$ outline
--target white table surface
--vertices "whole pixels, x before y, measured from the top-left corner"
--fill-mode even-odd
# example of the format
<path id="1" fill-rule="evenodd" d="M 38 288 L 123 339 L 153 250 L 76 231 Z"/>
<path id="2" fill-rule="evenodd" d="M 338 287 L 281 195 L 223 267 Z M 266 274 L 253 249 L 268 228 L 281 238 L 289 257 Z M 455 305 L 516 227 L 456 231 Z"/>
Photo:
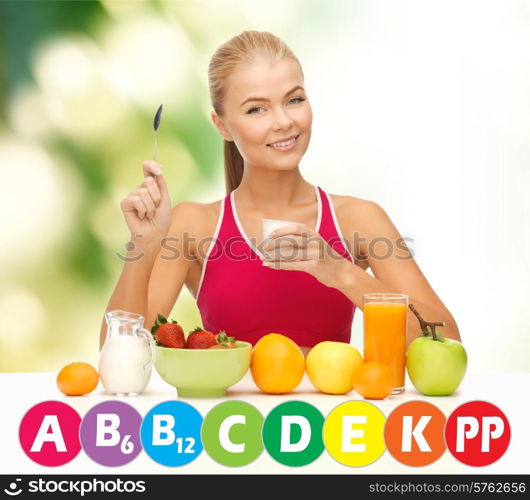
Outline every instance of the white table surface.
<path id="1" fill-rule="evenodd" d="M 530 467 L 527 457 L 530 444 L 530 427 L 528 423 L 530 407 L 528 392 L 530 385 L 530 372 L 476 374 L 468 373 L 458 391 L 447 397 L 426 397 L 417 392 L 408 379 L 405 393 L 379 401 L 371 401 L 387 416 L 399 405 L 406 401 L 415 400 L 428 401 L 439 407 L 446 417 L 459 405 L 474 400 L 488 401 L 498 406 L 508 418 L 511 428 L 511 442 L 505 454 L 496 463 L 483 467 L 470 467 L 462 464 L 447 451 L 434 463 L 425 467 L 412 467 L 401 464 L 386 451 L 377 461 L 365 467 L 353 468 L 338 463 L 324 450 L 321 456 L 311 464 L 300 467 L 289 467 L 278 463 L 268 455 L 266 450 L 252 463 L 243 467 L 232 468 L 218 464 L 204 451 L 191 463 L 180 467 L 166 467 L 155 462 L 143 451 L 130 463 L 120 467 L 106 467 L 93 462 L 82 450 L 70 463 L 57 467 L 45 467 L 34 462 L 26 456 L 19 443 L 18 429 L 24 414 L 37 403 L 49 400 L 63 401 L 73 407 L 82 417 L 95 405 L 103 401 L 119 399 L 133 405 L 143 417 L 152 407 L 161 402 L 176 399 L 176 390 L 159 377 L 155 369 L 145 392 L 140 396 L 118 398 L 105 394 L 101 384 L 89 395 L 74 397 L 65 396 L 58 390 L 55 381 L 57 373 L 0 373 L 0 387 L 2 398 L 0 437 L 0 470 L 5 474 L 113 474 L 244 473 L 313 474 L 318 473 L 353 474 L 529 474 Z M 254 405 L 266 417 L 273 408 L 283 402 L 291 400 L 305 401 L 317 407 L 325 417 L 335 407 L 342 402 L 361 399 L 355 391 L 339 396 L 317 393 L 305 375 L 300 385 L 288 395 L 267 395 L 256 389 L 249 372 L 240 382 L 230 388 L 226 397 L 209 399 L 179 398 L 195 407 L 204 417 L 212 407 L 227 399 L 239 399 Z"/>

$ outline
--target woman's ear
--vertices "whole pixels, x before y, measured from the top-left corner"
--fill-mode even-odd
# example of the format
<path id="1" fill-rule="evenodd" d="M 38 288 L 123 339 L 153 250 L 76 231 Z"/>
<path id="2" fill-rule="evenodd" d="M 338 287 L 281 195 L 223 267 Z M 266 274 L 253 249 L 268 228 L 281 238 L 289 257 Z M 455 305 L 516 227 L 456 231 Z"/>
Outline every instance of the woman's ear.
<path id="1" fill-rule="evenodd" d="M 231 135 L 226 129 L 223 122 L 220 117 L 219 117 L 215 111 L 211 111 L 211 117 L 215 127 L 226 141 L 233 141 L 233 139 Z"/>

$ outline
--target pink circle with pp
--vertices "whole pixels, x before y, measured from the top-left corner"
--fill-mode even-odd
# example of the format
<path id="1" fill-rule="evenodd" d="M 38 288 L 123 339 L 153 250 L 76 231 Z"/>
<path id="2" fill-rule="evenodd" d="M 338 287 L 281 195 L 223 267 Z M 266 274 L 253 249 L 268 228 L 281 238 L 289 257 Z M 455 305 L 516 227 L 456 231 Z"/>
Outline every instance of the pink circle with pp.
<path id="1" fill-rule="evenodd" d="M 81 417 L 71 406 L 59 401 L 45 401 L 34 406 L 28 410 L 22 419 L 19 429 L 19 440 L 24 451 L 29 458 L 40 465 L 51 466 L 63 465 L 71 461 L 78 454 L 81 449 L 79 437 L 79 430 L 81 422 Z"/>

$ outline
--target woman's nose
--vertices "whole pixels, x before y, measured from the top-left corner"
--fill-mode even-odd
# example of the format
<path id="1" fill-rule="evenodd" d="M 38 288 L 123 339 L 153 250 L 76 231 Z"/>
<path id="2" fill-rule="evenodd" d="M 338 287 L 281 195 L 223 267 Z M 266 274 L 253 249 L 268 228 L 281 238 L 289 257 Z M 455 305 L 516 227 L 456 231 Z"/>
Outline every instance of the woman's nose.
<path id="1" fill-rule="evenodd" d="M 275 110 L 274 115 L 274 125 L 278 128 L 287 128 L 292 124 L 293 120 L 285 109 L 281 108 L 279 108 Z"/>

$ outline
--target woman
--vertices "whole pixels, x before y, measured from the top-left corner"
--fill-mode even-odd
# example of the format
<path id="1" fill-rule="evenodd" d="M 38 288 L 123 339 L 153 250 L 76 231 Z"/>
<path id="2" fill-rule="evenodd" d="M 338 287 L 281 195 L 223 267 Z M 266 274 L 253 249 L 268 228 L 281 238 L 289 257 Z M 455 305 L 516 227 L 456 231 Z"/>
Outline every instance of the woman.
<path id="1" fill-rule="evenodd" d="M 349 196 L 332 195 L 306 181 L 301 175 L 299 163 L 309 145 L 312 122 L 311 106 L 304 88 L 304 76 L 298 60 L 284 42 L 268 32 L 245 31 L 218 48 L 210 63 L 209 76 L 213 123 L 223 138 L 227 197 L 210 204 L 182 202 L 172 207 L 161 166 L 152 161 L 143 162 L 143 182 L 122 200 L 121 207 L 131 233 L 131 249 L 107 309 L 121 309 L 140 313 L 146 317 L 146 327 L 151 328 L 158 313 L 168 317 L 184 283 L 196 298 L 205 329 L 216 333 L 222 329 L 239 339 L 254 343 L 263 335 L 271 332 L 282 333 L 296 341 L 305 353 L 318 342 L 325 340 L 349 342 L 355 308 L 362 308 L 362 294 L 373 292 L 397 292 L 409 295 L 410 300 L 427 321 L 445 321 L 443 336 L 461 340 L 456 322 L 423 275 L 386 212 L 375 202 Z M 280 228 L 267 246 L 262 245 L 262 217 L 297 222 Z M 422 333 L 416 317 L 409 310 L 407 343 Z M 103 319 L 100 340 L 100 348 L 106 335 L 106 324 Z M 375 277 L 366 272 L 369 266 Z"/>

